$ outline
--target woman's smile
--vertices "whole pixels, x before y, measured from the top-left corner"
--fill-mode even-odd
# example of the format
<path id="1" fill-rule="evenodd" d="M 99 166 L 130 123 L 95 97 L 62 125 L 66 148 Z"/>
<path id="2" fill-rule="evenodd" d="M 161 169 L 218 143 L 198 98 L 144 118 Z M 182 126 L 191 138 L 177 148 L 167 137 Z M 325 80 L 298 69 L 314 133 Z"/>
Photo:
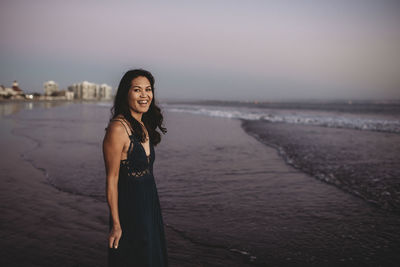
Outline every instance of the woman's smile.
<path id="1" fill-rule="evenodd" d="M 139 100 L 138 102 L 141 106 L 146 107 L 148 103 L 148 100 Z"/>

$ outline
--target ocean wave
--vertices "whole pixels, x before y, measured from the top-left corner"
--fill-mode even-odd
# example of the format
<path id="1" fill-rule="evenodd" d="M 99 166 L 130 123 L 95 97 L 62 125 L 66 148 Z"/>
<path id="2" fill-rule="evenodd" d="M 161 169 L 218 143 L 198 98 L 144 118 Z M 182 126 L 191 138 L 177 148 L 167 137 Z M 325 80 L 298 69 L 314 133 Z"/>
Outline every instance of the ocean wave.
<path id="1" fill-rule="evenodd" d="M 321 126 L 335 128 L 345 128 L 372 131 L 378 131 L 394 133 L 400 133 L 400 120 L 376 118 L 360 115 L 331 112 L 321 112 L 298 110 L 283 110 L 255 108 L 229 107 L 206 106 L 196 105 L 179 105 L 163 104 L 165 109 L 172 112 L 180 112 L 203 115 L 214 117 L 220 117 L 236 119 L 253 120 L 261 120 L 276 123 L 276 122 L 297 124 Z"/>

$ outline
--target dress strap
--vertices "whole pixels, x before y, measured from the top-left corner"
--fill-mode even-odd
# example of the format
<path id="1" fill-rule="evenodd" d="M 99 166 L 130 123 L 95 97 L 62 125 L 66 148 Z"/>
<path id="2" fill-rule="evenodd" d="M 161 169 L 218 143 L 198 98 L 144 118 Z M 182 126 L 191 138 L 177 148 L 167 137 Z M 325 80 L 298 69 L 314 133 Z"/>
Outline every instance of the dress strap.
<path id="1" fill-rule="evenodd" d="M 117 121 L 121 122 L 121 123 L 124 127 L 129 137 L 130 135 L 131 137 L 132 133 L 131 135 L 128 130 L 126 125 L 124 124 L 127 123 L 122 121 L 122 120 L 117 119 L 114 119 L 110 121 Z M 132 132 L 132 131 L 130 127 L 129 127 L 131 131 L 131 134 Z"/>

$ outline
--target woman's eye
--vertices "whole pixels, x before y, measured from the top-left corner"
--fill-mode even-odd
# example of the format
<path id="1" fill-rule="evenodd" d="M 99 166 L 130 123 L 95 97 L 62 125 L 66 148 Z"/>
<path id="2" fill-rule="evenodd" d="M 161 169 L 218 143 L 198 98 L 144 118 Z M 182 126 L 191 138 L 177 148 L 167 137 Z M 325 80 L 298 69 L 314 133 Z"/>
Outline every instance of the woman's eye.
<path id="1" fill-rule="evenodd" d="M 151 91 L 151 88 L 148 88 L 145 90 L 150 91 Z"/>

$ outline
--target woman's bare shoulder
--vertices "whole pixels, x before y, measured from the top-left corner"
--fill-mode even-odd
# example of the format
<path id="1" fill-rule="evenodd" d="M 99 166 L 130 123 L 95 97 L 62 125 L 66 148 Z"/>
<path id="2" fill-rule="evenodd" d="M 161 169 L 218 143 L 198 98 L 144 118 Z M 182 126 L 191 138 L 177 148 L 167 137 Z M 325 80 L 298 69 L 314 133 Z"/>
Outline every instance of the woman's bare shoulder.
<path id="1" fill-rule="evenodd" d="M 124 133 L 125 135 L 125 127 L 122 123 L 121 121 L 115 120 L 111 120 L 108 125 L 107 129 L 107 134 L 109 135 L 113 135 L 122 136 Z"/>
<path id="2" fill-rule="evenodd" d="M 130 124 L 127 120 L 123 115 L 120 114 L 118 115 L 112 120 L 110 121 L 112 122 L 116 122 L 124 126 L 129 135 L 133 133 L 134 132 Z"/>

